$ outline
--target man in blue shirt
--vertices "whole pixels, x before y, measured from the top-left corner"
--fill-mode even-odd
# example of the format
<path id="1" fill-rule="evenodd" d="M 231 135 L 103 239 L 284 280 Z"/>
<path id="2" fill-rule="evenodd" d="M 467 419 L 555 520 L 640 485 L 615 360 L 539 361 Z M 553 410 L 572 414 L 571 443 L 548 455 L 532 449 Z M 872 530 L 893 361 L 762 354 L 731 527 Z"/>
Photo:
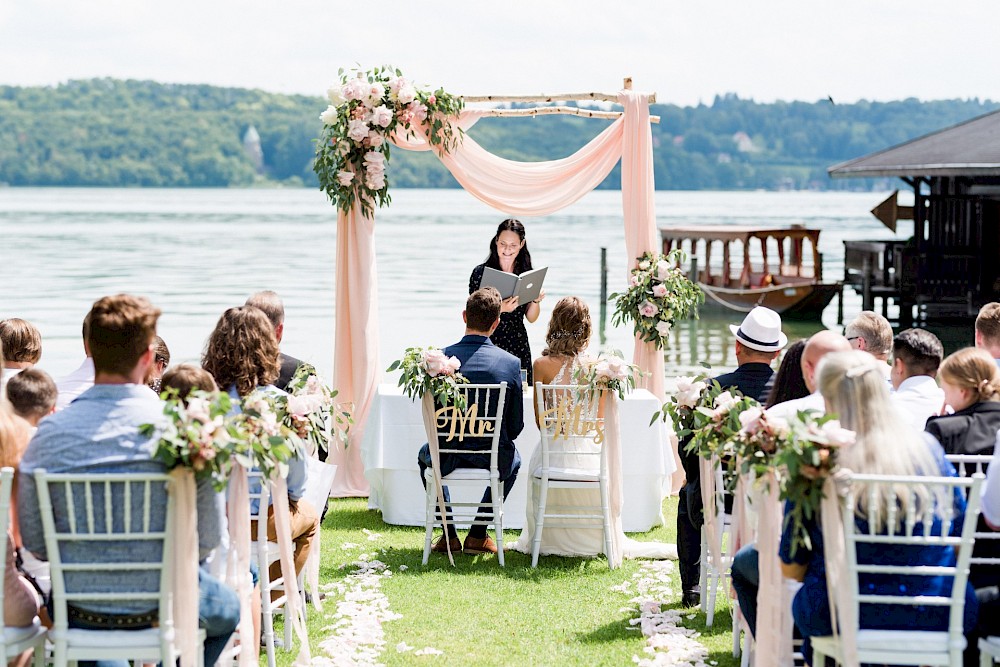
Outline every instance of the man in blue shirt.
<path id="1" fill-rule="evenodd" d="M 47 558 L 33 472 L 41 468 L 53 473 L 167 473 L 164 464 L 152 458 L 160 432 L 143 437 L 138 430 L 142 424 L 163 424 L 163 403 L 144 385 L 144 378 L 154 360 L 153 339 L 160 311 L 144 299 L 122 294 L 98 300 L 90 311 L 87 343 L 95 365 L 95 384 L 63 410 L 42 421 L 21 462 L 18 489 L 18 515 L 24 547 L 43 559 Z M 200 594 L 199 621 L 208 636 L 203 648 L 205 665 L 214 665 L 239 621 L 240 605 L 236 593 L 201 570 L 198 583 Z M 125 627 L 135 629 L 152 626 L 157 616 L 148 603 L 110 600 L 77 605 L 70 608 L 69 626 L 96 629 Z M 92 559 L 96 553 L 108 561 L 154 561 L 161 557 L 160 547 L 152 543 L 105 542 L 78 545 L 75 552 L 81 559 Z M 215 508 L 215 494 L 208 482 L 199 484 L 197 502 L 200 557 L 220 544 L 222 530 Z M 110 571 L 102 576 L 89 576 L 87 581 L 66 582 L 73 588 L 109 593 L 128 593 L 159 574 L 140 571 Z M 166 499 L 154 504 L 150 520 L 152 526 L 165 527 Z M 111 499 L 115 507 L 127 502 L 123 496 Z"/>
<path id="2" fill-rule="evenodd" d="M 504 500 L 508 496 L 514 485 L 521 461 L 513 442 L 523 428 L 523 401 L 519 359 L 494 345 L 489 338 L 499 324 L 501 301 L 500 294 L 495 288 L 487 287 L 475 291 L 469 296 L 463 316 L 466 323 L 465 336 L 457 343 L 444 349 L 444 355 L 457 357 L 461 364 L 459 372 L 474 384 L 497 384 L 506 381 L 507 387 L 501 424 L 498 458 L 499 479 L 504 483 Z M 450 521 L 448 526 L 452 552 L 464 551 L 471 554 L 496 553 L 497 548 L 493 539 L 488 536 L 485 523 L 473 525 L 470 529 L 464 544 L 460 543 L 455 527 Z M 490 469 L 490 455 L 488 451 L 484 454 L 445 454 L 440 456 L 441 476 L 446 476 L 458 468 Z M 431 467 L 429 444 L 424 444 L 418 455 L 421 481 L 426 485 L 425 471 Z M 477 520 L 486 520 L 484 514 L 492 500 L 492 490 L 487 486 Z M 446 551 L 448 546 L 443 535 L 434 545 L 434 552 Z M 476 449 L 475 438 L 464 438 L 470 449 Z M 450 500 L 447 485 L 443 490 L 445 502 Z"/>

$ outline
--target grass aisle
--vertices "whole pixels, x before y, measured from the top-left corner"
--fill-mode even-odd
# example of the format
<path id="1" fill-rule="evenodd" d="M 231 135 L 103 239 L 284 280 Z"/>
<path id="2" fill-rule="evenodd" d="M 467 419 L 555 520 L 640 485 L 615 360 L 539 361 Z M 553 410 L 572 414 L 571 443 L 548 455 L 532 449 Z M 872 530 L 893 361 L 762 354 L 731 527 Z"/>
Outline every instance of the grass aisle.
<path id="1" fill-rule="evenodd" d="M 327 658 L 337 665 L 366 664 L 402 665 L 433 664 L 520 665 L 632 665 L 633 657 L 654 658 L 643 651 L 647 640 L 629 620 L 639 618 L 638 604 L 632 602 L 638 583 L 652 571 L 640 561 L 626 561 L 620 569 L 611 572 L 604 559 L 541 557 L 538 569 L 530 568 L 530 556 L 508 552 L 505 569 L 498 566 L 495 557 L 456 555 L 456 568 L 449 567 L 446 556 L 432 554 L 428 565 L 422 567 L 423 529 L 384 525 L 379 512 L 368 510 L 366 500 L 347 499 L 332 502 L 323 528 L 321 581 L 330 590 L 322 613 L 309 610 L 308 627 L 314 658 Z M 670 567 L 666 610 L 681 610 L 680 623 L 702 634 L 694 639 L 707 647 L 707 665 L 736 666 L 740 662 L 731 655 L 729 601 L 720 594 L 714 627 L 705 631 L 703 614 L 680 609 L 677 570 Z M 372 616 L 353 626 L 353 636 L 371 647 L 355 654 L 360 660 L 355 662 L 341 650 L 338 656 L 325 655 L 319 644 L 337 631 L 337 608 L 346 593 L 351 608 L 370 607 Z M 673 541 L 676 499 L 667 499 L 663 505 L 668 525 L 635 537 L 644 540 Z M 376 577 L 351 576 L 358 560 L 384 562 L 386 571 L 379 577 L 380 566 L 365 568 Z M 384 636 L 372 630 L 387 601 L 390 619 L 382 625 Z M 278 651 L 278 665 L 289 665 L 295 654 Z M 442 655 L 416 655 L 426 648 L 442 651 Z M 518 531 L 509 531 L 505 538 L 513 543 Z"/>

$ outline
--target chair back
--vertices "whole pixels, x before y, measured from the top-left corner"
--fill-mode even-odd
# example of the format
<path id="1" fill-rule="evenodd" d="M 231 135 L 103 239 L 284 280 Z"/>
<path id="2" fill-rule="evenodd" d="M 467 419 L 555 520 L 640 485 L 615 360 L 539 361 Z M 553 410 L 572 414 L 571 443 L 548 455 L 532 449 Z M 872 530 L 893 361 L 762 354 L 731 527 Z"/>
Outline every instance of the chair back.
<path id="1" fill-rule="evenodd" d="M 467 454 L 476 452 L 490 456 L 490 470 L 494 472 L 498 470 L 498 452 L 507 388 L 507 382 L 496 384 L 463 384 L 457 386 L 457 393 L 465 398 L 465 406 L 464 410 L 453 404 L 444 405 L 435 411 L 435 431 L 438 442 L 439 454 Z"/>
<path id="2" fill-rule="evenodd" d="M 862 475 L 852 475 L 842 505 L 849 587 L 855 609 L 855 618 L 860 619 L 860 604 L 890 605 L 900 607 L 948 607 L 950 611 L 947 631 L 952 652 L 965 646 L 963 623 L 965 596 L 976 524 L 979 513 L 981 487 L 984 478 L 981 473 L 965 478 L 951 477 Z M 940 577 L 951 580 L 951 586 L 943 585 L 939 594 L 921 590 L 915 584 L 908 587 L 914 594 L 891 595 L 861 592 L 858 578 L 866 575 L 918 578 Z M 884 528 L 878 531 L 871 508 L 875 505 L 877 493 L 887 487 L 892 489 Z M 932 563 L 903 562 L 909 549 L 927 549 L 938 547 L 945 556 Z M 869 546 L 881 556 L 893 554 L 899 558 L 900 564 L 887 564 L 883 562 L 859 562 L 857 550 Z M 930 500 L 947 499 L 948 503 L 936 503 L 935 511 L 918 514 L 918 491 L 925 490 Z M 859 518 L 856 509 L 863 496 L 868 498 L 869 514 Z M 968 498 L 964 516 L 958 511 L 959 493 Z M 901 517 L 898 508 L 905 497 L 908 511 Z M 949 560 L 953 548 L 956 554 L 954 565 L 942 564 Z"/>
<path id="3" fill-rule="evenodd" d="M 167 490 L 169 476 L 161 473 L 130 473 L 50 474 L 41 468 L 34 472 L 48 561 L 50 561 L 55 630 L 64 630 L 68 627 L 67 604 L 95 609 L 109 606 L 123 613 L 141 613 L 158 609 L 158 625 L 163 636 L 172 636 L 173 626 L 170 607 L 171 573 L 167 563 L 174 537 L 167 529 L 175 509 L 175 498 Z"/>
<path id="4" fill-rule="evenodd" d="M 996 532 L 990 529 L 983 520 L 979 520 L 975 536 L 975 544 L 970 562 L 974 566 L 993 566 L 1000 565 L 1000 532 Z M 969 477 L 976 473 L 985 475 L 989 464 L 993 458 L 992 454 L 979 454 L 973 455 L 963 454 L 946 455 L 946 459 L 954 465 L 957 474 L 961 477 Z M 975 573 L 973 581 L 975 586 Z"/>
<path id="5" fill-rule="evenodd" d="M 601 394 L 590 391 L 588 387 L 576 385 L 548 385 L 538 382 L 534 384 L 540 435 L 541 461 L 541 474 L 546 480 L 551 470 L 575 470 L 607 477 L 607 462 L 605 442 L 605 421 L 600 411 Z"/>
<path id="6" fill-rule="evenodd" d="M 262 471 L 252 469 L 247 471 L 247 475 L 250 504 L 250 516 L 251 526 L 256 526 L 256 531 L 251 534 L 251 542 L 256 544 L 261 553 L 266 553 L 268 540 L 267 531 L 267 526 L 270 503 L 270 484 L 264 478 Z"/>

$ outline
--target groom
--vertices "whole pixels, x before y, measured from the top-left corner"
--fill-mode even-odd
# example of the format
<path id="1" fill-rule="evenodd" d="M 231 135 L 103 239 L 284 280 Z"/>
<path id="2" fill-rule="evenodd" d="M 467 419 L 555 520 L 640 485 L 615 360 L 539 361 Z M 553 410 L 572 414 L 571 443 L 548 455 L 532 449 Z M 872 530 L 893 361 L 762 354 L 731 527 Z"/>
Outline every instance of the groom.
<path id="1" fill-rule="evenodd" d="M 513 442 L 523 428 L 522 388 L 519 359 L 494 345 L 489 338 L 500 322 L 501 295 L 493 286 L 474 291 L 468 298 L 463 316 L 466 326 L 465 336 L 457 343 L 444 349 L 444 355 L 457 357 L 461 364 L 459 372 L 474 384 L 496 384 L 507 381 L 506 396 L 501 424 L 498 457 L 499 478 L 503 483 L 504 500 L 508 496 L 514 484 L 520 465 L 520 457 Z M 497 553 L 497 548 L 493 539 L 488 536 L 485 523 L 472 525 L 462 546 L 453 523 L 448 522 L 448 538 L 451 552 L 465 551 L 470 554 Z M 445 477 L 458 468 L 489 469 L 491 455 L 487 452 L 474 454 L 444 454 L 440 456 L 441 476 Z M 432 466 L 429 445 L 424 443 L 418 455 L 420 478 L 426 489 L 425 471 Z M 491 489 L 487 486 L 476 520 L 484 520 L 490 513 L 489 505 L 492 501 Z M 446 552 L 449 546 L 443 536 L 432 545 L 435 552 Z M 450 500 L 448 487 L 444 485 L 443 494 L 446 503 Z"/>

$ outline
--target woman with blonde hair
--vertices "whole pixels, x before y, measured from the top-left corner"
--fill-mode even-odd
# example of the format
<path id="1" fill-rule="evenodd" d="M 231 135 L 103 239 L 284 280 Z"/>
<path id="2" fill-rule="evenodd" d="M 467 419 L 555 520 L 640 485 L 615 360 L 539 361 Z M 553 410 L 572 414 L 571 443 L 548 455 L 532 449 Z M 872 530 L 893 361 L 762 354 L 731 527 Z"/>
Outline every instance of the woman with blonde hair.
<path id="1" fill-rule="evenodd" d="M 860 350 L 827 354 L 817 370 L 817 386 L 825 400 L 827 413 L 838 415 L 841 426 L 856 433 L 855 442 L 838 450 L 837 465 L 858 474 L 954 476 L 954 470 L 944 457 L 942 448 L 927 434 L 916 431 L 892 409 L 880 362 Z M 779 552 L 784 576 L 804 582 L 793 600 L 792 616 L 804 638 L 832 635 L 822 536 L 817 520 L 806 520 L 811 546 L 799 545 L 792 556 L 792 535 L 790 526 L 783 532 Z M 920 521 L 925 513 L 933 512 L 932 531 L 941 531 L 939 508 L 952 502 L 959 517 L 953 525 L 960 526 L 965 504 L 959 493 L 957 498 L 931 497 L 927 489 L 909 487 L 897 497 L 894 489 L 884 484 L 874 496 L 860 492 L 855 521 L 862 530 L 868 531 L 868 520 L 873 517 L 878 531 L 886 531 L 891 508 L 894 516 L 904 517 L 912 510 Z M 865 604 L 860 607 L 859 625 L 864 629 L 917 629 L 942 631 L 948 628 L 948 608 L 881 607 Z M 902 566 L 954 566 L 956 553 L 949 547 L 906 546 L 887 550 L 878 545 L 862 544 L 857 547 L 857 563 Z M 864 574 L 858 583 L 867 593 L 877 595 L 949 595 L 951 580 L 941 576 Z M 965 630 L 970 631 L 975 623 L 977 604 L 971 585 L 966 587 Z M 812 657 L 807 641 L 803 649 L 808 661 Z"/>
<path id="2" fill-rule="evenodd" d="M 945 396 L 945 404 L 954 410 L 953 414 L 932 417 L 927 421 L 926 430 L 938 440 L 947 454 L 992 454 L 1000 424 L 1000 372 L 995 361 L 986 350 L 970 347 L 955 352 L 944 359 L 937 373 Z"/>

